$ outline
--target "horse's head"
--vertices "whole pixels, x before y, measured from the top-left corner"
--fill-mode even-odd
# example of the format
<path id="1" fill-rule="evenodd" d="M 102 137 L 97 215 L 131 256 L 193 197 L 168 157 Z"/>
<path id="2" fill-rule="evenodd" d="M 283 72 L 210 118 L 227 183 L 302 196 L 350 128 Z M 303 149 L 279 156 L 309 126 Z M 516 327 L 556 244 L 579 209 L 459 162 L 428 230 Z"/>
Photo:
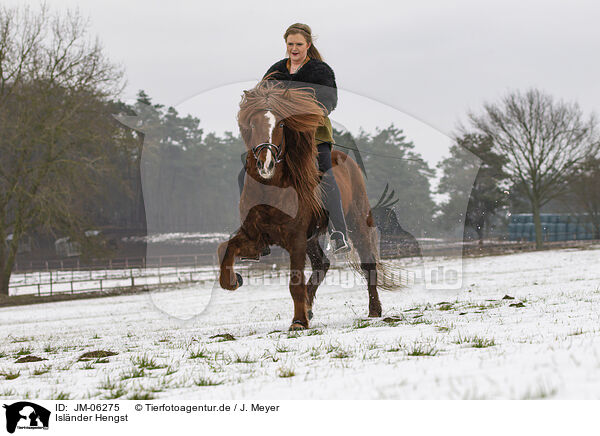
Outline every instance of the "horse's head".
<path id="1" fill-rule="evenodd" d="M 266 110 L 256 112 L 250 116 L 248 122 L 249 131 L 247 134 L 249 139 L 245 142 L 252 159 L 256 161 L 255 166 L 260 177 L 266 180 L 272 179 L 275 174 L 276 165 L 282 161 L 285 151 L 284 123 L 283 119 L 271 110 Z"/>
<path id="2" fill-rule="evenodd" d="M 285 159 L 292 160 L 295 166 L 309 162 L 314 165 L 314 158 L 315 148 L 313 144 L 315 130 L 322 121 L 324 108 L 315 100 L 314 91 L 304 88 L 290 88 L 281 82 L 270 80 L 264 80 L 251 90 L 244 91 L 238 116 L 238 122 L 243 139 L 248 150 L 248 164 L 255 166 L 258 176 L 265 180 L 270 180 L 276 175 L 278 164 Z"/>

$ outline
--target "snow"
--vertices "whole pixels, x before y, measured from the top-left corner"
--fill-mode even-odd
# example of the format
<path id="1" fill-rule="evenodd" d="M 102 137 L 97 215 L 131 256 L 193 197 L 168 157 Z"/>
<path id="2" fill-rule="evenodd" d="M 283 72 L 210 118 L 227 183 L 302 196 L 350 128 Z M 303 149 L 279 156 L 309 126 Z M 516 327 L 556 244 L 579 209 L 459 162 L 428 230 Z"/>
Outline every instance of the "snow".
<path id="1" fill-rule="evenodd" d="M 425 259 L 424 278 L 432 270 L 462 270 L 460 289 L 430 289 L 427 280 L 419 280 L 407 290 L 380 293 L 384 311 L 383 318 L 367 319 L 367 289 L 346 269 L 334 269 L 318 293 L 310 331 L 288 334 L 293 308 L 283 271 L 263 269 L 260 278 L 251 278 L 236 292 L 223 291 L 212 281 L 183 285 L 171 285 L 153 293 L 0 308 L 0 374 L 20 374 L 11 380 L 0 380 L 1 398 L 55 398 L 61 393 L 73 398 L 147 397 L 181 399 L 439 399 L 600 398 L 600 310 L 600 245 L 587 249 L 568 249 L 463 259 Z M 105 363 L 77 361 L 82 353 L 97 350 L 118 352 Z M 14 363 L 20 350 L 49 360 L 35 363 Z M 126 378 L 143 365 L 143 356 L 162 368 L 144 370 L 141 377 Z M 419 262 L 403 261 L 406 270 L 420 270 Z M 221 334 L 233 334 L 233 342 L 210 337 Z M 414 356 L 416 350 L 430 355 Z"/>

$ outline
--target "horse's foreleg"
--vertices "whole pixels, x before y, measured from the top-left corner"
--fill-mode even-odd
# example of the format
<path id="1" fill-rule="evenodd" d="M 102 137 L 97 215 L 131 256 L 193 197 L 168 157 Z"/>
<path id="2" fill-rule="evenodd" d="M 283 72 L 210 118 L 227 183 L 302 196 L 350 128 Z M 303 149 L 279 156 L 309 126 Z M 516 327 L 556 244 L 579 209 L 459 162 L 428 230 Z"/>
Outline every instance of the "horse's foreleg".
<path id="1" fill-rule="evenodd" d="M 241 286 L 243 282 L 240 274 L 234 272 L 234 265 L 235 257 L 254 248 L 254 244 L 250 241 L 242 234 L 238 234 L 231 239 L 219 245 L 218 250 L 218 256 L 220 264 L 220 268 L 219 283 L 223 289 L 231 290 L 235 290 Z"/>
<path id="2" fill-rule="evenodd" d="M 312 308 L 317 289 L 323 281 L 330 266 L 330 262 L 323 251 L 317 237 L 308 242 L 307 253 L 310 260 L 313 271 L 307 285 L 307 309 L 309 321 L 313 316 Z"/>
<path id="3" fill-rule="evenodd" d="M 305 282 L 304 272 L 306 253 L 306 241 L 300 238 L 293 248 L 290 252 L 290 291 L 294 304 L 294 315 L 290 330 L 301 330 L 309 327 L 307 308 L 307 292 Z"/>

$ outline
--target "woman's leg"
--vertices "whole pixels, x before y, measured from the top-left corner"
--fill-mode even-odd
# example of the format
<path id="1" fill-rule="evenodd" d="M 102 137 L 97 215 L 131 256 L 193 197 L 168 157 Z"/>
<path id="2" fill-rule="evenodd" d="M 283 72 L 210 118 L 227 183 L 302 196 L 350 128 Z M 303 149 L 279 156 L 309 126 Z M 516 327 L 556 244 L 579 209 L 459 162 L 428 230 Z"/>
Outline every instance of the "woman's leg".
<path id="1" fill-rule="evenodd" d="M 244 165 L 238 175 L 238 183 L 240 195 L 241 196 L 243 189 L 245 180 L 245 176 L 246 170 Z"/>
<path id="2" fill-rule="evenodd" d="M 331 240 L 333 245 L 334 253 L 343 253 L 350 250 L 347 241 L 347 229 L 342 205 L 340 192 L 332 170 L 331 150 L 332 146 L 331 143 L 325 142 L 317 145 L 319 169 L 323 174 L 321 183 L 323 190 L 323 200 L 325 208 L 329 215 L 329 221 L 328 228 Z"/>
<path id="3" fill-rule="evenodd" d="M 238 183 L 240 195 L 241 196 L 243 190 L 245 178 L 246 168 L 246 159 L 248 152 L 246 152 L 241 155 L 242 167 L 241 171 L 238 175 Z"/>

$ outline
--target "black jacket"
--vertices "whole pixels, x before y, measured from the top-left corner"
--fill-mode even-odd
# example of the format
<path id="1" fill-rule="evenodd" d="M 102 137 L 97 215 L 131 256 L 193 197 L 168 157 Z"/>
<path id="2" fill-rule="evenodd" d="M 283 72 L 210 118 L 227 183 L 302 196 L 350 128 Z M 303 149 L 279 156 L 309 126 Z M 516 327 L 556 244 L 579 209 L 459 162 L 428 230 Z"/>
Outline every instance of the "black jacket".
<path id="1" fill-rule="evenodd" d="M 334 72 L 329 65 L 316 59 L 310 59 L 294 74 L 290 74 L 286 65 L 288 59 L 284 58 L 271 66 L 265 74 L 263 78 L 274 72 L 276 73 L 270 79 L 285 81 L 293 81 L 295 86 L 300 87 L 309 86 L 315 90 L 316 99 L 326 107 L 328 113 L 334 110 L 337 105 L 337 89 Z"/>

